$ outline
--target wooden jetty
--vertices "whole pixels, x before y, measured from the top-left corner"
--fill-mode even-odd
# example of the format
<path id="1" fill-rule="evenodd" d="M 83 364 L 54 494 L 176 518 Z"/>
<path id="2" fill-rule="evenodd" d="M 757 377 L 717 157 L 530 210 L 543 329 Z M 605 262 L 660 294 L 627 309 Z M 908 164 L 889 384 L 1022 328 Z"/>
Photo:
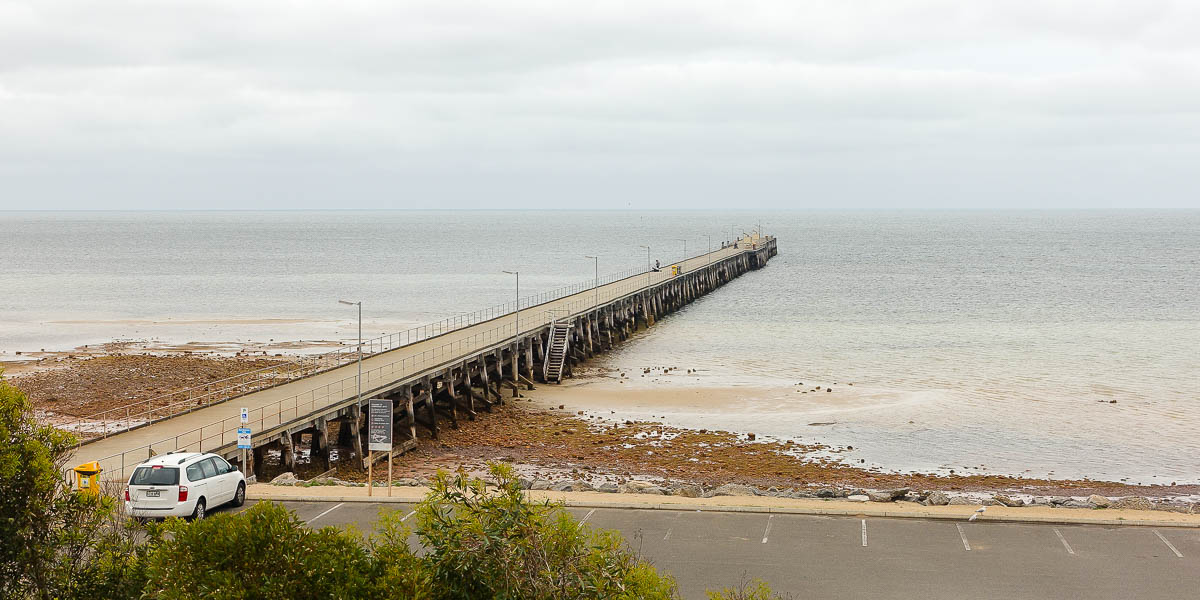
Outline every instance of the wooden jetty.
<path id="1" fill-rule="evenodd" d="M 337 446 L 338 464 L 350 460 L 366 469 L 367 407 L 371 399 L 387 398 L 393 405 L 393 452 L 416 448 L 418 427 L 435 440 L 444 427 L 457 428 L 462 419 L 472 420 L 537 383 L 558 382 L 583 361 L 610 349 L 660 318 L 749 271 L 763 267 L 777 252 L 775 238 L 755 236 L 689 259 L 533 305 L 494 318 L 366 357 L 362 362 L 361 399 L 358 394 L 358 367 L 352 362 L 279 385 L 247 393 L 83 444 L 75 451 L 73 462 L 98 461 L 103 469 L 101 479 L 126 480 L 134 466 L 154 455 L 175 451 L 215 452 L 238 464 L 243 453 L 236 448 L 241 406 L 247 408 L 253 443 L 242 468 L 250 476 L 269 451 L 279 451 L 284 470 L 294 467 L 299 448 L 307 448 L 311 463 L 330 466 L 330 448 Z"/>

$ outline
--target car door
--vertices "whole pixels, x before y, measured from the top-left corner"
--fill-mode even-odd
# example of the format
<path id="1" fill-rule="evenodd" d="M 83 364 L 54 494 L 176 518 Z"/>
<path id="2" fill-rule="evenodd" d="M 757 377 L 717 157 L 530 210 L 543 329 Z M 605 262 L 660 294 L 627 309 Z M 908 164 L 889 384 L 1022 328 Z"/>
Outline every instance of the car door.
<path id="1" fill-rule="evenodd" d="M 207 458 L 197 462 L 203 474 L 203 493 L 206 499 L 206 503 L 207 507 L 211 508 L 216 506 L 223 502 L 221 499 L 222 491 L 216 475 L 216 470 L 211 458 Z"/>
<path id="2" fill-rule="evenodd" d="M 232 500 L 236 491 L 237 477 L 232 466 L 226 461 L 219 457 L 214 457 L 209 459 L 213 463 L 216 474 L 216 480 L 220 482 L 221 494 L 221 502 L 224 503 Z"/>
<path id="3" fill-rule="evenodd" d="M 187 480 L 189 502 L 194 500 L 203 496 L 207 497 L 206 493 L 207 487 L 200 461 L 197 461 L 186 467 L 185 472 Z M 210 500 L 207 504 L 212 504 Z"/>

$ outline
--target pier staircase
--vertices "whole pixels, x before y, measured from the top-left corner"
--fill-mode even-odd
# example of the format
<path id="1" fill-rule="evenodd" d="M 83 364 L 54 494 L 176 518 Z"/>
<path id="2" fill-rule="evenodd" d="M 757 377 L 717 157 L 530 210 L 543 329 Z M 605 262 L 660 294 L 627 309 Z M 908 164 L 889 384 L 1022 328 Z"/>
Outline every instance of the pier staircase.
<path id="1" fill-rule="evenodd" d="M 562 372 L 568 355 L 570 326 L 568 322 L 555 320 L 551 326 L 549 340 L 543 371 L 544 377 L 547 382 L 561 383 Z"/>

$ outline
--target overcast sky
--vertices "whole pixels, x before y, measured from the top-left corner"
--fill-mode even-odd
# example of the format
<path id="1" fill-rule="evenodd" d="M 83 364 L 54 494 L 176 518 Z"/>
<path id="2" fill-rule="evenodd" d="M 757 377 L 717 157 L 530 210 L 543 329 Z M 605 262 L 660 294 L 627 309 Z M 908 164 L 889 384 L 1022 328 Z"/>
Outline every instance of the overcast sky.
<path id="1" fill-rule="evenodd" d="M 1200 1 L 923 0 L 542 2 L 370 1 L 0 1 L 0 209 L 581 207 L 624 208 L 1010 208 L 1200 207 Z"/>

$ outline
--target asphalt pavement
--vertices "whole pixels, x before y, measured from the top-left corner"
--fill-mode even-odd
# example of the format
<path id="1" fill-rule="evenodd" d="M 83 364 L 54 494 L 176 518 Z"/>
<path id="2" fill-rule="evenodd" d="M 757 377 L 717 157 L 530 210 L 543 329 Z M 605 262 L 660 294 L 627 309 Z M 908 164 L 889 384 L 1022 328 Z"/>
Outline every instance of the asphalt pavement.
<path id="1" fill-rule="evenodd" d="M 1086 598 L 1090 600 L 1141 598 L 1193 598 L 1200 594 L 1200 529 L 1007 523 L 775 514 L 596 508 L 566 508 L 572 514 L 592 526 L 620 530 L 633 550 L 678 579 L 684 598 L 705 598 L 704 591 L 735 584 L 745 578 L 762 578 L 777 591 L 792 593 L 796 598 L 914 597 L 924 599 L 967 597 L 1005 599 Z M 354 527 L 370 533 L 381 508 L 411 513 L 415 505 L 362 502 L 282 502 L 310 526 Z"/>

